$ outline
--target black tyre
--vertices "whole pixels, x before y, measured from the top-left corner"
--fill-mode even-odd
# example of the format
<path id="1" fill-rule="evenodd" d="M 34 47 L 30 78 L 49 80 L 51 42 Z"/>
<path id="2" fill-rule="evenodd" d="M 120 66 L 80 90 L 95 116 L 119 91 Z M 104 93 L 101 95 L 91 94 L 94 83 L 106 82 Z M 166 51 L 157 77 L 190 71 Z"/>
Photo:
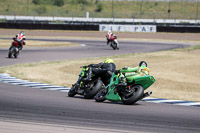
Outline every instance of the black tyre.
<path id="1" fill-rule="evenodd" d="M 86 99 L 90 99 L 94 98 L 94 97 L 102 87 L 103 83 L 100 79 L 96 79 L 98 80 L 95 80 L 88 84 L 90 84 L 90 87 L 85 90 L 84 94 L 84 98 Z"/>
<path id="2" fill-rule="evenodd" d="M 107 90 L 104 88 L 102 89 L 96 94 L 95 99 L 96 102 L 102 102 L 106 100 L 106 98 Z"/>
<path id="3" fill-rule="evenodd" d="M 8 58 L 12 58 L 12 53 L 13 52 L 9 51 L 8 56 Z"/>
<path id="4" fill-rule="evenodd" d="M 17 58 L 19 54 L 19 50 L 18 52 L 15 52 L 14 57 Z"/>
<path id="5" fill-rule="evenodd" d="M 116 47 L 114 46 L 112 46 L 113 50 L 116 50 Z"/>
<path id="6" fill-rule="evenodd" d="M 8 58 L 12 58 L 14 53 L 14 48 L 13 47 L 9 49 Z"/>
<path id="7" fill-rule="evenodd" d="M 126 94 L 121 96 L 122 98 L 122 102 L 125 104 L 129 105 L 133 104 L 142 98 L 142 97 L 144 93 L 144 88 L 140 85 L 135 85 L 137 86 L 133 86 L 131 89 L 127 90 L 126 89 Z"/>
<path id="8" fill-rule="evenodd" d="M 68 93 L 68 96 L 71 97 L 72 97 L 76 95 L 76 91 L 75 86 L 72 86 Z"/>
<path id="9" fill-rule="evenodd" d="M 113 42 L 111 42 L 111 46 L 113 49 L 114 50 L 118 49 L 117 48 L 116 44 Z"/>

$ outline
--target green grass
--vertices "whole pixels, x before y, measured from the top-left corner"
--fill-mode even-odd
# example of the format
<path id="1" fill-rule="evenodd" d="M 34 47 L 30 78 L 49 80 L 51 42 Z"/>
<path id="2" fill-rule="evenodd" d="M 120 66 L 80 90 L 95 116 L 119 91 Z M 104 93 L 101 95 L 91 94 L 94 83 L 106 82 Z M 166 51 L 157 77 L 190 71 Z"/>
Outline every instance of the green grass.
<path id="1" fill-rule="evenodd" d="M 162 19 L 168 19 L 166 18 L 175 19 L 173 18 L 180 19 L 195 19 L 198 17 L 197 14 L 200 14 L 200 10 L 197 11 L 197 2 L 174 2 L 176 1 L 170 2 L 159 2 L 145 1 L 141 2 L 115 1 L 112 4 L 112 1 L 107 2 L 95 0 L 86 0 L 86 4 L 78 3 L 79 0 L 63 0 L 65 4 L 61 7 L 53 5 L 53 0 L 48 3 L 49 0 L 44 4 L 40 4 L 36 5 L 30 0 L 0 0 L 0 15 L 28 15 L 33 16 L 31 15 L 42 16 L 52 16 L 73 17 L 85 17 L 86 12 L 90 12 L 90 17 L 103 17 L 107 18 L 111 17 L 122 18 L 146 18 L 153 19 L 151 18 Z M 169 6 L 171 11 L 169 15 L 168 12 Z M 101 9 L 97 11 L 100 6 L 101 4 Z"/>

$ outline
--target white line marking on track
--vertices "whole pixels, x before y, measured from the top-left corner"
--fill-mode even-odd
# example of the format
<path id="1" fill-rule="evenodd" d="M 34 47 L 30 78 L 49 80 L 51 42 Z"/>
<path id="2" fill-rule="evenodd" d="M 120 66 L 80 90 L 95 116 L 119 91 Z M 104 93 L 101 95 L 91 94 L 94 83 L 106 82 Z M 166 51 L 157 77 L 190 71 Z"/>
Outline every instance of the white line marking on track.
<path id="1" fill-rule="evenodd" d="M 82 46 L 87 46 L 84 44 L 79 44 Z"/>

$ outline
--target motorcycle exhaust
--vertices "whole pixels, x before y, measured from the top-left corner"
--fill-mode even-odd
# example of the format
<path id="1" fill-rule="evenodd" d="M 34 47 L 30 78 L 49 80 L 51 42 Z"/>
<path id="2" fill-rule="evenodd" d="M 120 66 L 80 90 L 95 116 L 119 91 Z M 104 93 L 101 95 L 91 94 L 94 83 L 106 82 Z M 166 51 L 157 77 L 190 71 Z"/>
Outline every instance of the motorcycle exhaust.
<path id="1" fill-rule="evenodd" d="M 151 95 L 152 93 L 153 92 L 149 91 L 145 93 L 144 94 L 143 96 L 142 99 Z"/>

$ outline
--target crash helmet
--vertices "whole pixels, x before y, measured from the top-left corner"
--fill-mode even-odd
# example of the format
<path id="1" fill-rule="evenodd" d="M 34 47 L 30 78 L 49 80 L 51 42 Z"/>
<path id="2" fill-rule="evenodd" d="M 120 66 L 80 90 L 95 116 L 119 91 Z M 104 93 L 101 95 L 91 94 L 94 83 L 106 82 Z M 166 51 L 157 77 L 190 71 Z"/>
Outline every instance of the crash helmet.
<path id="1" fill-rule="evenodd" d="M 108 58 L 103 62 L 106 63 L 114 63 L 114 61 L 112 59 Z"/>
<path id="2" fill-rule="evenodd" d="M 140 61 L 138 65 L 138 66 L 143 67 L 147 67 L 147 63 L 144 61 Z"/>
<path id="3" fill-rule="evenodd" d="M 22 31 L 21 30 L 20 35 L 25 35 L 25 33 L 26 32 Z"/>
<path id="4" fill-rule="evenodd" d="M 110 30 L 108 30 L 108 34 L 112 34 L 112 31 Z"/>

